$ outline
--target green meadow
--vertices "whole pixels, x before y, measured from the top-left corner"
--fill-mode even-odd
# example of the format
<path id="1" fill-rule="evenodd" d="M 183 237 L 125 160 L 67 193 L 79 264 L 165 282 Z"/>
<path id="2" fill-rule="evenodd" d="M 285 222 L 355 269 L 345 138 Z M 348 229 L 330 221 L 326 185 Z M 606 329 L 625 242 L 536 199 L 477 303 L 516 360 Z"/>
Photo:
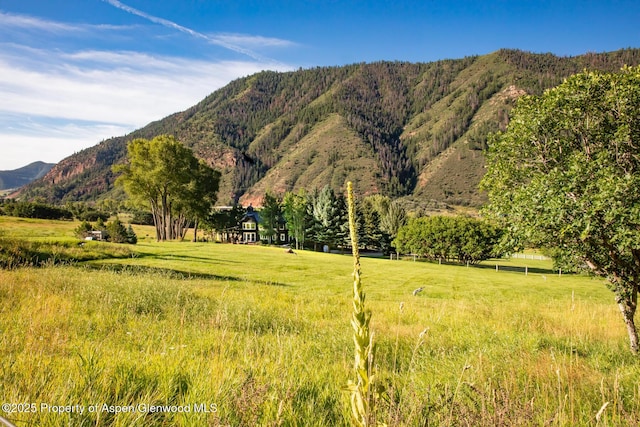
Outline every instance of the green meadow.
<path id="1" fill-rule="evenodd" d="M 151 228 L 136 227 L 139 242 L 136 246 L 91 242 L 79 247 L 72 231 L 79 223 L 0 218 L 3 245 L 11 239 L 67 248 L 79 261 L 52 262 L 48 265 L 0 270 L 0 415 L 18 426 L 350 426 L 348 395 L 342 389 L 353 376 L 352 299 L 352 257 L 298 250 L 295 255 L 274 247 L 183 242 L 155 243 Z M 470 267 L 405 260 L 362 258 L 362 275 L 376 348 L 375 368 L 381 392 L 375 403 L 376 423 L 391 426 L 632 426 L 640 424 L 640 363 L 629 351 L 626 332 L 612 295 L 601 279 L 553 272 L 550 262 L 519 259 L 494 261 Z"/>

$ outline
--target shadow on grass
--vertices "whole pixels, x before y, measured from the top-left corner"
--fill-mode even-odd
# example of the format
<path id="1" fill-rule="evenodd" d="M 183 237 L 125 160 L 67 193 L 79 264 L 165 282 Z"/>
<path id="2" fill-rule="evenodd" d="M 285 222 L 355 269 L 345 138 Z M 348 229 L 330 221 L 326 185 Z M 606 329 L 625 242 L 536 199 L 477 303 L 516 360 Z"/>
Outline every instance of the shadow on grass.
<path id="1" fill-rule="evenodd" d="M 161 254 L 149 252 L 135 252 L 135 258 L 149 258 L 161 260 L 189 260 L 211 262 L 216 263 L 239 264 L 241 263 L 238 261 L 232 261 L 224 259 L 220 259 L 202 256 L 185 255 L 181 255 L 173 253 L 169 254 Z"/>
<path id="2" fill-rule="evenodd" d="M 106 264 L 101 264 L 87 263 L 82 266 L 90 270 L 109 271 L 121 273 L 146 274 L 152 274 L 161 275 L 167 278 L 181 280 L 200 279 L 222 281 L 245 282 L 252 282 L 269 286 L 288 287 L 292 285 L 278 282 L 254 279 L 247 279 L 234 276 L 230 276 L 207 273 L 195 272 L 166 268 L 114 263 Z"/>
<path id="3" fill-rule="evenodd" d="M 509 272 L 525 274 L 527 272 L 532 274 L 551 275 L 558 274 L 558 270 L 550 268 L 530 267 L 510 265 L 507 265 L 500 263 L 504 260 L 489 260 L 482 263 L 474 264 L 470 264 L 468 268 L 475 268 L 489 270 L 496 270 L 496 263 L 498 266 L 498 271 L 503 272 Z M 413 261 L 434 264 L 448 265 L 452 266 L 465 267 L 466 265 L 462 263 L 451 261 L 440 261 L 421 258 L 417 258 Z M 564 272 L 563 270 L 562 274 L 573 274 L 570 272 Z M 411 259 L 405 257 L 403 260 L 407 261 Z"/>
<path id="4" fill-rule="evenodd" d="M 498 265 L 498 271 L 503 272 L 511 272 L 520 273 L 524 274 L 526 272 L 534 274 L 551 275 L 558 274 L 558 271 L 553 269 L 535 267 L 515 266 L 510 266 L 498 263 L 492 263 L 494 264 L 489 263 L 472 265 L 471 267 L 476 268 L 492 270 L 496 270 L 496 264 Z M 563 273 L 564 274 L 571 274 L 569 273 Z"/>

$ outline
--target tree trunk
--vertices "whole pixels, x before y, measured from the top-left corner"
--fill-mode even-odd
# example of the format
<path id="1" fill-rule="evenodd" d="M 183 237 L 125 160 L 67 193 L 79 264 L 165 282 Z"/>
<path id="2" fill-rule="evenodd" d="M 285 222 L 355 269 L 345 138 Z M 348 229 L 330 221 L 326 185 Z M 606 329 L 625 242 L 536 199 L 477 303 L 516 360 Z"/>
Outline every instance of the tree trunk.
<path id="1" fill-rule="evenodd" d="M 623 317 L 630 341 L 630 348 L 633 354 L 638 355 L 639 347 L 638 333 L 634 321 L 634 317 L 637 305 L 637 286 L 630 298 L 617 295 L 616 298 L 618 305 Z"/>
<path id="2" fill-rule="evenodd" d="M 197 242 L 197 236 L 199 221 L 197 217 L 194 222 L 194 231 L 193 242 Z"/>

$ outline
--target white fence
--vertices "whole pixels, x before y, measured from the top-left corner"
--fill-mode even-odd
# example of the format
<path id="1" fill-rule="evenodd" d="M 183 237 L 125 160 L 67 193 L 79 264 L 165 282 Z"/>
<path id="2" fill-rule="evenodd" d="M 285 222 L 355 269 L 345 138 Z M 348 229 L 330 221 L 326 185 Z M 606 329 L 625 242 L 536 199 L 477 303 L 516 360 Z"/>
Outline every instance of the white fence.
<path id="1" fill-rule="evenodd" d="M 550 258 L 542 255 L 515 253 L 517 254 L 512 254 L 508 257 L 513 258 L 520 259 L 539 260 L 550 260 Z"/>

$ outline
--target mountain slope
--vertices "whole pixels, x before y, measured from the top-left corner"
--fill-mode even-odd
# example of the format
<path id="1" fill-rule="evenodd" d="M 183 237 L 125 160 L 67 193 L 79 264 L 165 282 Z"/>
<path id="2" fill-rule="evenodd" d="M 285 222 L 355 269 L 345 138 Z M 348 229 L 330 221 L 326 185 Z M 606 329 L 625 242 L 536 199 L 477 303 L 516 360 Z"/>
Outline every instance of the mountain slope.
<path id="1" fill-rule="evenodd" d="M 231 82 L 188 110 L 174 114 L 123 137 L 108 140 L 62 161 L 43 178 L 27 187 L 21 195 L 25 198 L 40 196 L 52 201 L 96 199 L 102 197 L 123 197 L 120 191 L 113 188 L 112 164 L 125 160 L 127 142 L 138 137 L 150 138 L 163 133 L 173 134 L 223 174 L 219 196 L 221 204 L 236 201 L 258 204 L 266 190 L 278 192 L 330 185 L 339 192 L 347 180 L 354 180 L 359 194 L 382 193 L 395 197 L 410 196 L 456 204 L 479 205 L 483 198 L 476 186 L 483 174 L 487 133 L 506 127 L 509 112 L 517 98 L 525 93 L 538 94 L 570 75 L 585 69 L 618 70 L 625 64 L 640 64 L 640 49 L 627 49 L 610 53 L 590 54 L 569 58 L 511 50 L 501 50 L 488 55 L 427 63 L 382 62 L 335 67 L 322 67 L 285 73 L 263 72 Z"/>
<path id="2" fill-rule="evenodd" d="M 38 161 L 18 169 L 5 171 L 0 171 L 0 190 L 4 190 L 18 188 L 44 176 L 55 165 Z"/>

